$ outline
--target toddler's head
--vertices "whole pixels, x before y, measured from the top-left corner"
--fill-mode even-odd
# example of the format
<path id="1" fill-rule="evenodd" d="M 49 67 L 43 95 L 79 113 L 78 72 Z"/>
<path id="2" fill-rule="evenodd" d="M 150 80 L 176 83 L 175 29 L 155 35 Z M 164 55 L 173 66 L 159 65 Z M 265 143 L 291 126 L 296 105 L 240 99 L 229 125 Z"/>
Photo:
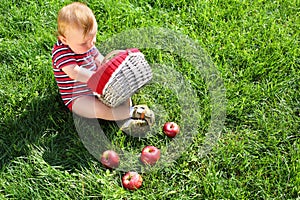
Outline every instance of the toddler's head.
<path id="1" fill-rule="evenodd" d="M 76 53 L 84 53 L 94 46 L 95 42 L 96 42 L 97 24 L 95 17 L 91 9 L 84 4 L 78 2 L 74 2 L 64 7 L 59 11 L 57 20 L 58 26 L 58 37 L 63 43 L 67 45 Z"/>

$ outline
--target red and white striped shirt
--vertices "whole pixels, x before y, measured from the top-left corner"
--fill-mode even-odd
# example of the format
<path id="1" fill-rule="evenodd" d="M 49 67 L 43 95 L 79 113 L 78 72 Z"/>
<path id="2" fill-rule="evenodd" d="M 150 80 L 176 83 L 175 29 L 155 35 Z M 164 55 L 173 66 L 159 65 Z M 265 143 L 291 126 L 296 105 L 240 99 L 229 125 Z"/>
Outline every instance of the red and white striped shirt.
<path id="1" fill-rule="evenodd" d="M 83 54 L 77 54 L 72 51 L 69 47 L 70 46 L 64 45 L 61 41 L 57 41 L 53 48 L 52 53 L 52 62 L 54 74 L 59 90 L 62 99 L 65 105 L 71 109 L 72 101 L 79 97 L 83 95 L 93 95 L 93 91 L 88 87 L 86 83 L 75 80 L 69 77 L 61 68 L 72 65 L 76 65 L 80 67 L 88 69 L 92 71 L 97 71 L 97 66 L 95 62 L 95 58 L 99 57 L 99 53 L 98 48 L 94 47 L 87 52 Z"/>

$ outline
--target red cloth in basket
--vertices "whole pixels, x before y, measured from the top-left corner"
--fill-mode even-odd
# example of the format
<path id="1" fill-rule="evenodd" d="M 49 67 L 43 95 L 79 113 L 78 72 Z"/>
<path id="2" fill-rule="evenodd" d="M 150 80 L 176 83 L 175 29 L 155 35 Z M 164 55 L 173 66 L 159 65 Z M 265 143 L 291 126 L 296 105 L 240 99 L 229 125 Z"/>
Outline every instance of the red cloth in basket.
<path id="1" fill-rule="evenodd" d="M 118 53 L 118 54 L 108 61 L 103 64 L 98 71 L 93 74 L 90 78 L 87 83 L 89 88 L 101 95 L 102 95 L 105 87 L 108 82 L 109 84 L 110 79 L 113 78 L 113 74 L 116 73 L 119 67 L 129 54 L 129 52 L 140 52 L 139 49 L 135 48 L 130 48 L 132 49 L 127 49 L 126 51 Z"/>

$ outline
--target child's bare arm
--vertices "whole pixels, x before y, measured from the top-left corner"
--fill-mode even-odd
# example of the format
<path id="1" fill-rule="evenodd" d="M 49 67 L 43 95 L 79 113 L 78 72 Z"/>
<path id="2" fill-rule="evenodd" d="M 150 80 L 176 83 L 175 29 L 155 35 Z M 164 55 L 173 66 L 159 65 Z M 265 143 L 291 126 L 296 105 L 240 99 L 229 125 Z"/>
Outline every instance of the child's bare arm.
<path id="1" fill-rule="evenodd" d="M 71 66 L 67 66 L 62 69 L 69 77 L 78 81 L 85 82 L 85 84 L 94 73 L 94 72 L 84 68 L 80 68 L 79 66 L 75 65 L 69 65 Z"/>

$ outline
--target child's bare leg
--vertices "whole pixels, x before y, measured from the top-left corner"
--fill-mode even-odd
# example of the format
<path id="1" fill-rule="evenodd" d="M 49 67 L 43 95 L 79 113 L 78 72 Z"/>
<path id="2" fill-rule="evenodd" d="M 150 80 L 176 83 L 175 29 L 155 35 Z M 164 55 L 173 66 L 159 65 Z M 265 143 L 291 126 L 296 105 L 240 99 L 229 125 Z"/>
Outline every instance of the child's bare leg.
<path id="1" fill-rule="evenodd" d="M 129 99 L 118 107 L 112 108 L 107 106 L 93 96 L 82 96 L 74 101 L 72 109 L 72 113 L 73 112 L 83 117 L 90 118 L 98 118 L 106 120 L 122 120 L 130 118 L 130 99 Z"/>

